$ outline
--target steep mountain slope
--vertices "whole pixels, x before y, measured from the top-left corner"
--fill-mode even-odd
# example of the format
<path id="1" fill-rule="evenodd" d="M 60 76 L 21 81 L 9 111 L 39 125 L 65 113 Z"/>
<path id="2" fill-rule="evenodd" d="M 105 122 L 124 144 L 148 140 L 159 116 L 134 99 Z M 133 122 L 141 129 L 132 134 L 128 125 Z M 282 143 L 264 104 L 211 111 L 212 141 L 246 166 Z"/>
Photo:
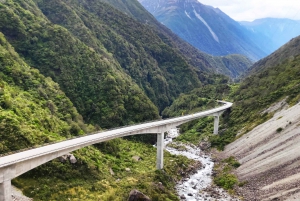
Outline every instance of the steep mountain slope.
<path id="1" fill-rule="evenodd" d="M 208 6 L 202 4 L 196 0 L 188 1 L 184 0 L 174 1 L 165 0 L 161 1 L 140 0 L 141 4 L 151 13 L 156 17 L 156 19 L 171 29 L 175 33 L 188 42 L 199 49 L 207 53 L 215 55 L 241 54 L 245 55 L 253 60 L 257 60 L 267 55 L 268 51 L 263 47 L 258 46 L 256 39 L 256 37 L 239 24 L 226 15 L 221 10 Z"/>
<path id="2" fill-rule="evenodd" d="M 228 56 L 226 60 L 213 56 L 207 54 L 199 50 L 186 42 L 175 34 L 169 29 L 156 20 L 137 0 L 133 0 L 124 2 L 117 0 L 101 0 L 111 5 L 130 16 L 142 23 L 150 26 L 153 30 L 160 38 L 163 41 L 174 48 L 179 49 L 180 53 L 184 55 L 187 60 L 189 64 L 204 72 L 213 72 L 223 74 L 232 78 L 236 78 L 246 69 L 252 65 L 251 61 L 245 56 L 239 55 L 232 55 Z"/>
<path id="3" fill-rule="evenodd" d="M 243 136 L 237 136 L 238 139 L 226 147 L 224 156 L 233 155 L 243 164 L 236 171 L 239 178 L 247 182 L 244 188 L 240 189 L 239 192 L 244 195 L 246 199 L 263 200 L 286 200 L 295 197 L 299 190 L 294 187 L 299 185 L 299 154 L 298 150 L 299 142 L 299 124 L 300 120 L 299 113 L 300 91 L 299 85 L 300 75 L 300 37 L 297 37 L 288 43 L 268 57 L 257 63 L 253 68 L 250 76 L 244 80 L 238 90 L 234 93 L 235 105 L 230 115 L 229 128 L 225 133 L 223 139 L 235 139 L 237 134 L 241 134 L 247 133 Z"/>
<path id="4" fill-rule="evenodd" d="M 156 171 L 155 163 L 156 149 L 151 145 L 118 139 L 112 141 L 83 148 L 73 153 L 77 160 L 76 164 L 71 164 L 68 160 L 63 162 L 57 159 L 36 168 L 12 181 L 14 185 L 23 190 L 26 195 L 37 200 L 85 200 L 89 201 L 98 200 L 126 200 L 131 189 L 138 189 L 150 196 L 154 200 L 178 200 L 174 189 L 176 181 L 182 178 L 177 172 L 187 172 L 189 166 L 194 162 L 184 157 L 179 157 L 166 153 L 164 172 Z M 5 38 L 0 31 L 0 156 L 9 152 L 57 141 L 95 131 L 95 126 L 85 124 L 70 100 L 60 88 L 51 78 L 43 76 L 39 71 L 29 66 L 15 51 Z M 138 155 L 144 160 L 136 161 L 131 158 Z M 138 99 L 132 104 L 140 103 Z M 174 165 L 175 160 L 180 165 Z M 130 167 L 130 172 L 124 170 Z"/>
<path id="5" fill-rule="evenodd" d="M 81 135 L 86 132 L 90 132 L 94 130 L 93 126 L 84 124 L 81 117 L 72 103 L 61 90 L 58 84 L 40 74 L 38 70 L 32 68 L 25 63 L 14 50 L 12 46 L 7 42 L 3 34 L 0 31 L 0 86 L 0 139 L 0 154 L 25 148 L 40 144 L 46 143 Z"/>
<path id="6" fill-rule="evenodd" d="M 244 195 L 246 200 L 250 199 L 257 200 L 297 200 L 299 195 L 299 190 L 297 187 L 300 181 L 299 176 L 299 135 L 300 115 L 299 117 L 300 101 L 300 89 L 299 85 L 300 75 L 300 37 L 297 37 L 266 58 L 256 63 L 253 68 L 249 77 L 244 80 L 238 90 L 234 93 L 235 105 L 230 115 L 230 131 L 233 127 L 237 128 L 234 136 L 238 133 L 237 140 L 225 147 L 224 158 L 233 155 L 241 162 L 241 166 L 235 171 L 240 179 L 248 183 L 242 188 L 238 189 L 238 192 Z"/>
<path id="7" fill-rule="evenodd" d="M 297 37 L 269 56 L 257 62 L 252 69 L 249 76 L 245 78 L 237 89 L 235 89 L 231 96 L 235 104 L 229 116 L 226 117 L 230 118 L 226 124 L 227 129 L 224 133 L 215 143 L 224 146 L 227 143 L 222 143 L 222 140 L 234 140 L 238 132 L 241 134 L 250 131 L 256 126 L 272 117 L 274 113 L 264 110 L 273 104 L 286 98 L 286 102 L 292 106 L 300 100 L 300 90 L 299 86 L 300 74 L 300 37 Z"/>
<path id="8" fill-rule="evenodd" d="M 23 1 L 17 2 L 8 1 L 1 4 L 1 8 L 0 28 L 14 47 L 18 53 L 22 55 L 30 65 L 39 69 L 43 74 L 51 77 L 60 84 L 61 87 L 74 104 L 86 121 L 105 127 L 111 127 L 128 124 L 132 122 L 141 121 L 158 117 L 157 109 L 143 92 L 122 69 L 114 58 L 103 48 L 101 54 L 95 51 L 96 47 L 101 50 L 101 46 L 88 46 L 76 38 L 64 28 L 49 22 L 32 1 L 27 2 Z M 163 90 L 162 93 L 163 98 L 165 98 Z M 199 82 L 195 77 L 195 82 Z"/>
<path id="9" fill-rule="evenodd" d="M 299 161 L 300 155 L 299 151 L 300 137 L 300 112 L 300 103 L 294 106 L 289 108 L 283 100 L 277 103 L 277 113 L 268 121 L 256 127 L 251 131 L 241 137 L 226 147 L 222 157 L 226 158 L 230 156 L 235 156 L 239 161 L 242 164 L 236 171 L 240 181 L 247 181 L 246 185 L 238 189 L 238 193 L 243 196 L 246 200 L 299 200 L 298 187 L 300 180 L 300 173 L 299 175 L 300 165 Z M 269 109 L 275 109 L 274 107 Z"/>
<path id="10" fill-rule="evenodd" d="M 300 167 L 299 162 L 299 151 L 300 135 L 299 131 L 300 119 L 299 111 L 300 107 L 300 37 L 297 37 L 269 56 L 255 64 L 250 75 L 243 80 L 239 85 L 227 85 L 225 80 L 222 85 L 196 89 L 187 94 L 183 94 L 168 108 L 164 112 L 165 115 L 178 115 L 178 111 L 186 113 L 214 103 L 209 98 L 229 98 L 234 104 L 232 108 L 223 114 L 219 130 L 220 135 L 216 136 L 212 135 L 212 129 L 213 119 L 209 118 L 187 124 L 180 129 L 184 132 L 178 140 L 187 141 L 198 144 L 198 140 L 202 140 L 202 145 L 215 147 L 226 150 L 222 154 L 221 161 L 233 155 L 241 163 L 240 167 L 233 171 L 238 176 L 240 183 L 233 179 L 230 180 L 225 173 L 221 183 L 233 182 L 235 191 L 246 200 L 286 200 L 295 198 L 296 201 L 299 197 L 299 190 L 297 187 L 300 181 L 299 172 Z"/>
<path id="11" fill-rule="evenodd" d="M 261 18 L 263 19 L 258 19 L 251 22 L 244 21 L 239 23 L 254 33 L 260 35 L 264 35 L 272 40 L 270 44 L 269 41 L 265 41 L 262 45 L 269 46 L 272 48 L 273 52 L 293 38 L 299 36 L 300 34 L 300 22 L 296 20 L 287 19 L 271 18 Z"/>
<path id="12" fill-rule="evenodd" d="M 70 32 L 87 45 L 95 50 L 96 53 L 102 54 L 99 43 L 106 48 L 107 52 L 112 54 L 113 58 L 133 79 L 146 93 L 150 98 L 160 109 L 169 104 L 171 100 L 181 92 L 190 90 L 197 86 L 201 86 L 195 69 L 191 67 L 179 53 L 177 50 L 164 43 L 151 29 L 144 25 L 133 20 L 127 16 L 106 4 L 96 1 L 70 1 L 66 2 L 58 1 L 38 1 L 38 5 L 44 13 L 53 23 L 57 23 L 67 28 Z"/>
<path id="13" fill-rule="evenodd" d="M 249 71 L 245 73 L 247 74 L 251 74 L 255 73 L 260 72 L 267 69 L 267 68 L 271 68 L 286 61 L 287 59 L 291 61 L 293 61 L 299 54 L 300 50 L 299 41 L 299 37 L 298 37 L 291 40 L 287 43 L 281 47 L 276 51 L 267 57 L 257 62 L 247 70 Z"/>
<path id="14" fill-rule="evenodd" d="M 256 126 L 270 119 L 273 115 L 274 109 L 273 111 L 265 110 L 271 106 L 271 105 L 284 99 L 288 104 L 293 105 L 300 101 L 300 90 L 299 86 L 300 74 L 300 37 L 297 37 L 269 56 L 257 62 L 251 70 L 248 77 L 241 81 L 239 85 L 228 85 L 226 80 L 221 80 L 219 85 L 209 87 L 209 86 L 194 90 L 186 95 L 182 95 L 173 103 L 175 104 L 165 110 L 168 113 L 173 113 L 180 109 L 186 111 L 194 109 L 193 105 L 198 105 L 197 101 L 195 102 L 195 98 L 190 98 L 196 94 L 199 98 L 199 102 L 204 100 L 200 98 L 207 98 L 215 99 L 226 98 L 234 102 L 232 109 L 223 115 L 223 123 L 220 128 L 222 135 L 218 136 L 212 136 L 211 141 L 212 145 L 222 149 L 229 143 L 235 140 L 237 135 L 241 135 L 251 130 Z M 179 103 L 183 103 L 183 106 L 175 107 Z"/>

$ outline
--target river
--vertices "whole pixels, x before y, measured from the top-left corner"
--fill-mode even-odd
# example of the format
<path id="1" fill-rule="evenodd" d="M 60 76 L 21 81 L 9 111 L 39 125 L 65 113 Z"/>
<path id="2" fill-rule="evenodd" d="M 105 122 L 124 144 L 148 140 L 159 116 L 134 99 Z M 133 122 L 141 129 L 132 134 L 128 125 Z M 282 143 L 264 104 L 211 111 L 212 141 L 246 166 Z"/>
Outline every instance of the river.
<path id="1" fill-rule="evenodd" d="M 232 198 L 227 192 L 222 189 L 212 185 L 212 173 L 214 165 L 213 161 L 211 160 L 211 156 L 206 154 L 197 147 L 193 145 L 189 145 L 183 144 L 179 142 L 174 142 L 181 146 L 185 146 L 187 151 L 180 151 L 174 148 L 167 146 L 168 144 L 172 143 L 174 138 L 176 138 L 179 134 L 178 129 L 171 129 L 168 134 L 165 140 L 165 146 L 166 150 L 172 154 L 179 155 L 183 155 L 190 159 L 196 160 L 201 162 L 203 166 L 194 174 L 189 176 L 189 178 L 185 178 L 176 185 L 176 189 L 179 196 L 180 200 L 193 201 L 211 201 L 215 200 L 222 201 L 238 201 L 238 198 Z"/>

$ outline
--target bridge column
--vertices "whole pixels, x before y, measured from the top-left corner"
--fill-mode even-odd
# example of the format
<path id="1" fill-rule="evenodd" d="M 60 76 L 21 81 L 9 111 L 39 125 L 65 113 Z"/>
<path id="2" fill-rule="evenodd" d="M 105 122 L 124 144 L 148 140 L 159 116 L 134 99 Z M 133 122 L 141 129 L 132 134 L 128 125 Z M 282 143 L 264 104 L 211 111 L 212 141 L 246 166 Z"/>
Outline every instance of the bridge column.
<path id="1" fill-rule="evenodd" d="M 11 180 L 6 180 L 8 181 L 3 181 L 3 183 L 0 183 L 0 201 L 11 201 L 12 199 L 11 183 Z"/>
<path id="2" fill-rule="evenodd" d="M 214 130 L 213 134 L 217 135 L 218 134 L 219 124 L 219 114 L 215 116 L 214 117 Z"/>
<path id="3" fill-rule="evenodd" d="M 158 133 L 157 136 L 157 160 L 156 165 L 157 169 L 163 169 L 163 159 L 164 143 L 164 132 L 160 133 Z"/>

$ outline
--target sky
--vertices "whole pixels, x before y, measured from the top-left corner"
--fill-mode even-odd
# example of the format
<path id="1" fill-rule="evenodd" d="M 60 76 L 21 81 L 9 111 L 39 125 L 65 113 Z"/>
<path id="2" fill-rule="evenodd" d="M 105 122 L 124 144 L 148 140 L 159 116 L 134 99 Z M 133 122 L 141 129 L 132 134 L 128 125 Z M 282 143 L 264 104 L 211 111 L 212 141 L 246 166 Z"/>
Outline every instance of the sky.
<path id="1" fill-rule="evenodd" d="M 235 20 L 238 21 L 252 21 L 256 19 L 268 17 L 281 18 L 287 18 L 296 20 L 300 20 L 300 0 L 197 0 L 204 4 L 219 8 L 225 13 Z"/>

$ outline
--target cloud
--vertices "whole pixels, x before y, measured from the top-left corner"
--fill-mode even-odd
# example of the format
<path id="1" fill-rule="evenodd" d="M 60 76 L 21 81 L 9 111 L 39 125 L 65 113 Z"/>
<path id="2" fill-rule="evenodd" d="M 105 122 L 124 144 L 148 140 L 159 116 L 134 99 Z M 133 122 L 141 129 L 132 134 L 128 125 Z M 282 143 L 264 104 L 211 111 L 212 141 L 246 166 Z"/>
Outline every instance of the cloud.
<path id="1" fill-rule="evenodd" d="M 300 0 L 263 0 L 265 1 L 259 0 L 246 0 L 248 1 L 240 0 L 229 0 L 231 1 L 223 0 L 197 0 L 204 4 L 219 8 L 225 13 L 235 20 L 240 21 L 251 21 L 255 19 L 263 18 L 267 17 L 284 18 L 288 18 L 298 20 L 300 20 Z"/>

